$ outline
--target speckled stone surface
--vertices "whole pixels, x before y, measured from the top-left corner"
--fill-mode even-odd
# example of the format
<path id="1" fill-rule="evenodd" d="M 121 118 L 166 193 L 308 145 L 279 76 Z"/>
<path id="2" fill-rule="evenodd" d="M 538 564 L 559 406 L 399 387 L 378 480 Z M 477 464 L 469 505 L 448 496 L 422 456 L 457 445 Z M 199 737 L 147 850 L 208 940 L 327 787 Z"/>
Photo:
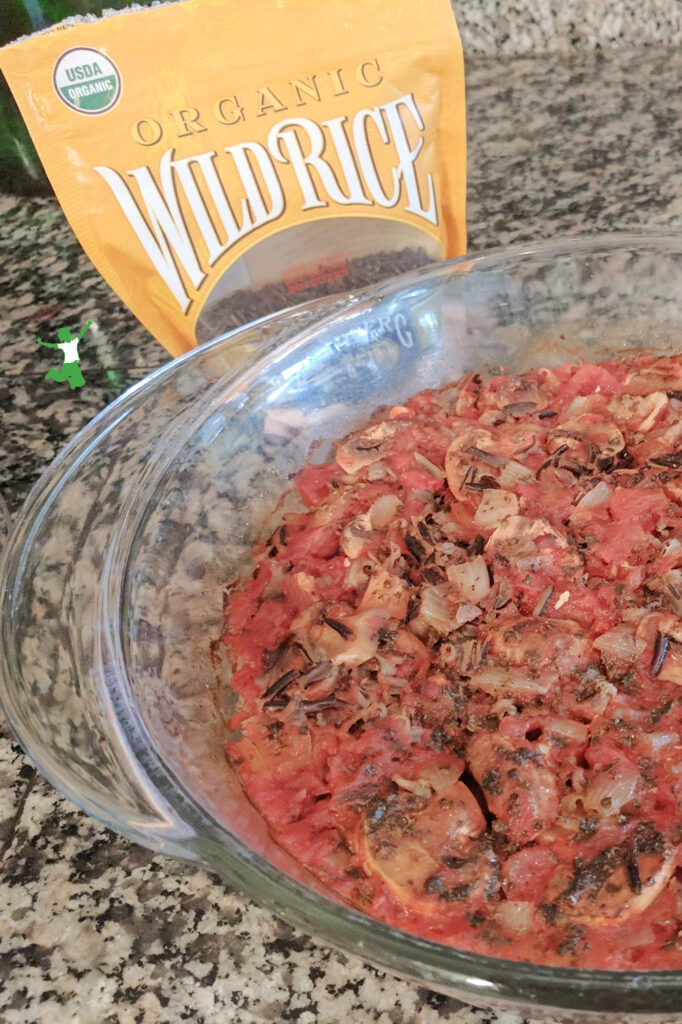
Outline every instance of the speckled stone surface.
<path id="1" fill-rule="evenodd" d="M 37 774 L 2 725 L 0 729 L 0 1022 L 13 1024 L 173 1024 L 177 1021 L 322 1024 L 482 1024 L 491 1020 L 518 1024 L 520 1017 L 478 1011 L 387 976 L 293 931 L 213 876 L 131 845 L 80 813 Z M 469 222 L 471 250 L 562 235 L 646 227 L 682 231 L 682 96 L 679 89 L 682 58 L 675 48 L 654 47 L 623 53 L 468 61 L 469 142 Z M 82 255 L 55 202 L 0 197 L 0 489 L 15 513 L 31 485 L 68 438 L 133 381 L 163 363 L 166 356 L 107 287 Z M 87 385 L 75 392 L 44 378 L 53 354 L 34 345 L 37 334 L 52 337 L 61 324 L 81 325 L 90 317 L 95 325 L 82 344 L 82 367 Z"/>
<path id="2" fill-rule="evenodd" d="M 549 52 L 568 53 L 573 50 L 605 50 L 655 44 L 674 45 L 682 42 L 682 4 L 677 0 L 451 0 L 466 54 L 496 55 L 509 54 L 525 55 Z"/>

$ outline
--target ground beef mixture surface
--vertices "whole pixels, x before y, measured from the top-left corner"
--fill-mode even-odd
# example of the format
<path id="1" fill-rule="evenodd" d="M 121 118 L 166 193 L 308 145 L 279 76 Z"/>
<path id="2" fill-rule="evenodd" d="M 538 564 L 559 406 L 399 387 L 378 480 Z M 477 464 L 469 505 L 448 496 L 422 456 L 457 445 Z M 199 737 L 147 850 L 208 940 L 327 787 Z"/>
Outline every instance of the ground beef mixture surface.
<path id="1" fill-rule="evenodd" d="M 277 841 L 349 904 L 400 929 L 463 949 L 538 963 L 623 969 L 682 969 L 682 540 L 682 360 L 645 354 L 597 365 L 570 365 L 484 380 L 474 374 L 378 413 L 370 424 L 337 444 L 334 462 L 306 466 L 294 480 L 306 511 L 284 514 L 282 526 L 257 550 L 254 576 L 230 588 L 224 637 L 235 670 L 230 685 L 241 696 L 227 753 Z"/>

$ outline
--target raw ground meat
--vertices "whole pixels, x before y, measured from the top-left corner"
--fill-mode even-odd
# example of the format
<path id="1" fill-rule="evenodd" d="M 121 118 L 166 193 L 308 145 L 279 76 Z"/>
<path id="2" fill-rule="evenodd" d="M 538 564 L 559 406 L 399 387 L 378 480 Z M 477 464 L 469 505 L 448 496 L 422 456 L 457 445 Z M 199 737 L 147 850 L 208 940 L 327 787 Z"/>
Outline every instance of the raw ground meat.
<path id="1" fill-rule="evenodd" d="M 399 928 L 458 948 L 537 963 L 622 969 L 682 969 L 682 359 L 645 354 L 597 365 L 570 365 L 483 380 L 476 373 L 377 414 L 371 424 L 337 444 L 334 462 L 302 468 L 294 483 L 307 511 L 284 514 L 281 528 L 255 551 L 254 577 L 231 586 L 223 642 L 235 667 L 231 685 L 240 698 L 227 754 L 277 841 L 350 905 Z"/>

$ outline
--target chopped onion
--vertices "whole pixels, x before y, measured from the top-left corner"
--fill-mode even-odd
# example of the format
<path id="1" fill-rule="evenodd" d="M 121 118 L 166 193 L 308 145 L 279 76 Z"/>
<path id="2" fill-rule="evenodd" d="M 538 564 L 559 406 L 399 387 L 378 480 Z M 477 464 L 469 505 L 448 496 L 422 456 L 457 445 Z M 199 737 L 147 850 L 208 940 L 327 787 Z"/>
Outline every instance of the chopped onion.
<path id="1" fill-rule="evenodd" d="M 385 461 L 381 460 L 368 467 L 367 472 L 367 481 L 374 482 L 388 476 L 393 478 L 393 474 L 388 465 Z"/>
<path id="2" fill-rule="evenodd" d="M 656 366 L 646 369 L 637 369 L 628 374 L 624 386 L 628 394 L 637 395 L 646 395 L 656 391 L 680 390 L 682 386 L 682 380 L 678 377 L 668 375 Z"/>
<path id="3" fill-rule="evenodd" d="M 367 514 L 357 517 L 347 524 L 341 534 L 340 541 L 340 545 L 345 555 L 351 559 L 357 559 L 363 552 L 367 542 L 373 535 L 370 525 L 369 518 Z"/>
<path id="4" fill-rule="evenodd" d="M 417 745 L 421 744 L 423 736 L 426 730 L 423 727 L 415 725 L 410 725 L 408 729 L 408 743 Z"/>
<path id="5" fill-rule="evenodd" d="M 664 543 L 661 554 L 664 557 L 668 556 L 673 553 L 679 551 L 682 545 L 677 537 L 671 537 Z"/>
<path id="6" fill-rule="evenodd" d="M 505 460 L 505 465 L 503 466 L 499 475 L 499 482 L 503 488 L 513 488 L 519 484 L 532 482 L 534 479 L 534 474 L 529 468 L 517 461 L 513 460 Z"/>
<path id="7" fill-rule="evenodd" d="M 474 517 L 474 523 L 479 527 L 489 530 L 494 530 L 505 518 L 518 514 L 519 508 L 518 500 L 514 494 L 503 489 L 491 489 L 485 491 Z"/>
<path id="8" fill-rule="evenodd" d="M 644 607 L 632 606 L 623 608 L 620 614 L 623 622 L 638 624 L 643 618 L 649 614 L 647 609 Z"/>
<path id="9" fill-rule="evenodd" d="M 382 566 L 378 566 L 373 572 L 360 602 L 360 607 L 364 609 L 375 607 L 386 609 L 392 617 L 401 620 L 406 616 L 410 595 L 409 587 L 405 580 L 390 572 Z"/>
<path id="10" fill-rule="evenodd" d="M 441 765 L 437 767 L 432 763 L 422 769 L 422 778 L 427 780 L 435 793 L 445 793 L 452 790 L 459 780 L 461 776 L 461 772 L 455 764 L 447 766 Z"/>
<path id="11" fill-rule="evenodd" d="M 649 458 L 660 456 L 668 455 L 677 448 L 682 437 L 682 418 L 676 420 L 671 425 L 655 438 L 655 442 L 649 442 L 652 446 L 655 443 L 655 449 L 647 452 Z"/>
<path id="12" fill-rule="evenodd" d="M 386 494 L 379 497 L 371 506 L 368 513 L 370 525 L 374 529 L 382 529 L 395 519 L 401 506 L 401 501 L 397 495 Z"/>
<path id="13" fill-rule="evenodd" d="M 424 586 L 421 591 L 421 601 L 419 613 L 417 618 L 427 625 L 432 627 L 441 634 L 445 635 L 453 629 L 453 624 L 451 611 L 440 592 L 431 586 Z"/>
<path id="14" fill-rule="evenodd" d="M 381 717 L 385 717 L 387 713 L 387 709 L 385 704 L 371 703 L 362 708 L 344 722 L 343 727 L 345 731 L 349 731 L 358 721 L 366 721 Z"/>
<path id="15" fill-rule="evenodd" d="M 580 705 L 581 711 L 585 716 L 591 719 L 603 713 L 612 699 L 618 695 L 618 689 L 612 684 L 591 665 L 584 675 L 585 683 L 593 685 L 596 689 L 594 695 L 582 701 Z"/>
<path id="16" fill-rule="evenodd" d="M 588 735 L 588 729 L 585 724 L 566 718 L 561 718 L 553 716 L 546 716 L 543 720 L 543 727 L 560 736 L 582 743 L 586 742 Z"/>
<path id="17" fill-rule="evenodd" d="M 635 767 L 625 762 L 620 762 L 611 767 L 593 774 L 582 797 L 583 804 L 586 808 L 606 817 L 619 813 L 622 807 L 632 800 L 638 785 L 639 773 Z"/>
<path id="18" fill-rule="evenodd" d="M 411 780 L 397 774 L 392 776 L 392 780 L 397 786 L 414 794 L 419 797 L 426 798 L 430 798 L 433 794 L 433 790 L 431 785 L 427 780 L 423 779 Z"/>
<path id="19" fill-rule="evenodd" d="M 575 417 L 589 412 L 594 402 L 593 396 L 589 395 L 588 396 L 576 395 L 566 409 L 564 413 L 566 417 Z"/>
<path id="20" fill-rule="evenodd" d="M 575 482 L 575 476 L 568 470 L 560 466 L 550 467 L 550 471 L 553 472 L 554 477 L 564 486 L 570 486 L 572 487 Z"/>
<path id="21" fill-rule="evenodd" d="M 495 912 L 495 917 L 504 931 L 516 937 L 527 933 L 533 925 L 534 903 L 527 901 L 513 900 L 501 901 Z"/>
<path id="22" fill-rule="evenodd" d="M 541 695 L 546 694 L 554 682 L 554 678 L 550 676 L 541 676 L 537 678 L 530 678 L 528 674 L 519 669 L 504 669 L 491 666 L 479 669 L 471 678 L 470 685 L 494 696 L 508 694 L 518 694 Z"/>
<path id="23" fill-rule="evenodd" d="M 455 618 L 455 626 L 458 628 L 480 616 L 482 610 L 477 606 L 467 602 L 461 602 L 457 607 Z"/>
<path id="24" fill-rule="evenodd" d="M 436 479 L 443 480 L 445 475 L 444 469 L 436 465 L 418 451 L 415 451 L 414 456 L 415 462 L 430 475 Z"/>
<path id="25" fill-rule="evenodd" d="M 663 392 L 659 391 L 649 394 L 644 400 L 643 406 L 640 410 L 645 416 L 637 428 L 639 432 L 646 433 L 653 427 L 654 423 L 658 416 L 668 405 L 668 400 L 667 395 Z"/>
<path id="26" fill-rule="evenodd" d="M 339 491 L 332 492 L 320 507 L 316 509 L 312 516 L 312 523 L 316 526 L 325 526 L 331 523 L 337 524 L 345 519 L 347 513 L 353 501 L 353 495 L 350 489 L 346 488 Z"/>
<path id="27" fill-rule="evenodd" d="M 619 626 L 597 637 L 593 642 L 594 647 L 609 658 L 614 658 L 630 664 L 644 651 L 646 644 L 642 638 L 637 638 L 631 628 L 626 625 Z"/>
<path id="28" fill-rule="evenodd" d="M 447 577 L 457 596 L 466 601 L 477 604 L 485 600 L 491 588 L 488 569 L 485 559 L 479 555 L 460 564 L 451 564 L 447 566 L 446 571 Z"/>
<path id="29" fill-rule="evenodd" d="M 654 732 L 646 734 L 642 737 L 655 753 L 667 746 L 679 743 L 680 739 L 679 734 L 672 732 L 664 732 Z"/>
<path id="30" fill-rule="evenodd" d="M 577 503 L 576 508 L 582 509 L 595 507 L 607 503 L 610 499 L 613 493 L 612 488 L 604 481 L 600 481 L 597 485 L 587 492 Z"/>
<path id="31" fill-rule="evenodd" d="M 417 488 L 410 490 L 410 497 L 421 501 L 425 505 L 431 504 L 433 500 L 433 491 L 426 489 Z"/>
<path id="32" fill-rule="evenodd" d="M 379 670 L 383 676 L 390 678 L 395 677 L 397 672 L 397 660 L 394 658 L 388 658 L 378 653 L 376 656 L 379 666 Z"/>
<path id="33" fill-rule="evenodd" d="M 651 721 L 650 712 L 645 710 L 639 710 L 631 706 L 630 700 L 626 695 L 619 692 L 613 699 L 613 714 L 619 719 L 627 723 L 636 725 L 644 731 Z"/>
<path id="34" fill-rule="evenodd" d="M 345 581 L 348 588 L 355 589 L 366 584 L 369 576 L 374 564 L 369 558 L 357 558 L 352 561 L 346 573 Z"/>
<path id="35" fill-rule="evenodd" d="M 517 707 L 514 701 L 508 697 L 500 697 L 493 703 L 490 709 L 491 714 L 497 715 L 499 719 L 509 716 L 514 716 L 518 715 Z"/>

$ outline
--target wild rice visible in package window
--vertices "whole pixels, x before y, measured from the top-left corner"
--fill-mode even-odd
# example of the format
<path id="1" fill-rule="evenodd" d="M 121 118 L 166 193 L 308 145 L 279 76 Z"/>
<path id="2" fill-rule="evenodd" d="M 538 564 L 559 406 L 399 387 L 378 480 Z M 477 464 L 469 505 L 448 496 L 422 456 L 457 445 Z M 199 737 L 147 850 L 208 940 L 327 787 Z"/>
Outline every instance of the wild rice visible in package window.
<path id="1" fill-rule="evenodd" d="M 242 323 L 309 298 L 358 286 L 426 262 L 465 252 L 465 108 L 462 48 L 449 0 L 258 0 L 186 0 L 62 25 L 3 48 L 0 61 L 59 200 L 79 240 L 96 267 L 150 331 L 175 355 Z"/>

